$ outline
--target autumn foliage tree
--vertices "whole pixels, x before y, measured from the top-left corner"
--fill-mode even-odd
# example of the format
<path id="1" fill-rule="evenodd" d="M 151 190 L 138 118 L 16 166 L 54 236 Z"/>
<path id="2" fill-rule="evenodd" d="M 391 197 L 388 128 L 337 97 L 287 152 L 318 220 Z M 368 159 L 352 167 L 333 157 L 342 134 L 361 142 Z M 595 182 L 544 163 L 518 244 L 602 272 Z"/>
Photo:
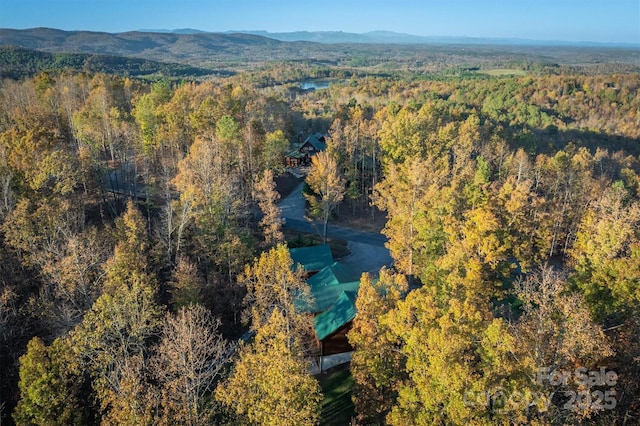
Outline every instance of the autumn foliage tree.
<path id="1" fill-rule="evenodd" d="M 104 294 L 96 300 L 79 325 L 75 327 L 71 334 L 73 350 L 92 379 L 103 416 L 111 422 L 150 423 L 152 403 L 145 394 L 150 340 L 158 334 L 164 308 L 156 303 L 157 287 L 155 280 L 147 271 L 147 259 L 145 255 L 146 239 L 146 230 L 141 214 L 131 202 L 119 223 L 120 240 L 116 246 L 113 257 L 106 262 L 105 267 L 107 276 Z"/>
<path id="2" fill-rule="evenodd" d="M 276 191 L 273 174 L 270 170 L 266 170 L 260 180 L 254 184 L 255 197 L 263 214 L 263 218 L 259 221 L 262 228 L 266 244 L 271 245 L 281 242 L 285 237 L 281 230 L 283 223 L 281 210 L 277 207 L 277 203 L 280 198 L 280 194 Z"/>
<path id="3" fill-rule="evenodd" d="M 204 296 L 205 282 L 198 272 L 196 264 L 192 262 L 184 256 L 180 256 L 177 261 L 177 265 L 174 269 L 172 279 L 169 283 L 171 296 L 171 303 L 176 311 L 180 308 L 199 303 Z"/>
<path id="4" fill-rule="evenodd" d="M 295 270 L 287 245 L 280 244 L 263 253 L 251 265 L 247 265 L 244 272 L 239 279 L 239 283 L 246 287 L 247 294 L 244 300 L 245 316 L 250 322 L 251 329 L 258 332 L 272 316 L 274 311 L 278 310 L 283 317 L 284 324 L 289 337 L 288 346 L 299 351 L 308 346 L 312 327 L 310 318 L 303 310 L 314 304 L 309 287 L 304 281 L 303 271 L 299 268 Z"/>
<path id="5" fill-rule="evenodd" d="M 575 272 L 573 279 L 583 292 L 587 301 L 599 318 L 617 312 L 634 312 L 633 308 L 640 299 L 640 290 L 634 282 L 640 271 L 640 203 L 629 199 L 628 191 L 622 182 L 618 181 L 604 190 L 598 199 L 593 201 L 583 216 L 578 228 L 576 240 L 570 253 L 575 265 Z"/>
<path id="6" fill-rule="evenodd" d="M 387 245 L 398 269 L 410 277 L 421 275 L 416 265 L 428 266 L 443 252 L 444 236 L 442 216 L 449 214 L 450 196 L 448 173 L 448 167 L 437 159 L 431 157 L 425 160 L 412 159 L 398 165 L 394 164 L 389 165 L 385 180 L 376 185 L 373 198 L 373 203 L 388 214 L 388 219 L 382 232 L 390 239 Z"/>
<path id="7" fill-rule="evenodd" d="M 277 307 L 267 320 L 257 331 L 255 341 L 240 349 L 239 357 L 228 379 L 219 385 L 216 391 L 216 398 L 236 413 L 239 423 L 271 425 L 318 425 L 321 394 L 318 383 L 309 372 L 309 364 L 289 345 L 290 337 L 286 318 Z"/>
<path id="8" fill-rule="evenodd" d="M 305 180 L 315 195 L 305 195 L 311 207 L 311 215 L 316 218 L 320 219 L 323 225 L 323 243 L 326 243 L 327 233 L 327 226 L 332 212 L 343 199 L 345 194 L 345 182 L 338 169 L 336 160 L 326 151 L 317 154 L 313 156 L 311 169 Z"/>
<path id="9" fill-rule="evenodd" d="M 347 336 L 354 349 L 350 366 L 350 370 L 355 382 L 353 398 L 359 420 L 365 422 L 384 422 L 397 396 L 398 386 L 403 375 L 404 359 L 397 350 L 396 341 L 388 326 L 382 319 L 385 315 L 389 313 L 404 296 L 408 288 L 404 276 L 382 269 L 379 279 L 373 280 L 367 273 L 362 276 L 356 302 L 356 314 L 352 327 Z"/>

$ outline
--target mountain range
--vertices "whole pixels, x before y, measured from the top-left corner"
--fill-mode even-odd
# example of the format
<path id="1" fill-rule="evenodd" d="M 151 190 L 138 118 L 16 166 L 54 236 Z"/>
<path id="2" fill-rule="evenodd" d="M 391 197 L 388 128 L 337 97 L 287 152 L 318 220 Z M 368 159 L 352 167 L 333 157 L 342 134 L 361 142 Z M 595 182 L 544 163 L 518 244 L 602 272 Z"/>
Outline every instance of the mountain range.
<path id="1" fill-rule="evenodd" d="M 117 33 L 82 31 L 69 31 L 47 28 L 24 29 L 0 29 L 0 45 L 55 54 L 65 53 L 114 56 L 181 64 L 213 70 L 236 70 L 248 64 L 293 61 L 311 62 L 321 65 L 368 66 L 383 66 L 390 61 L 401 62 L 407 66 L 416 67 L 437 64 L 441 69 L 455 64 L 500 64 L 532 61 L 576 64 L 609 62 L 640 65 L 640 51 L 632 46 L 611 46 L 560 42 L 544 42 L 527 40 L 438 37 L 425 37 L 382 31 L 358 34 L 335 31 L 280 33 L 271 33 L 264 31 L 244 31 L 220 33 L 211 33 L 190 29 L 168 30 L 146 30 Z M 23 53 L 7 50 L 15 62 Z M 55 58 L 39 58 L 46 61 L 59 60 Z"/>
<path id="2" fill-rule="evenodd" d="M 249 39 L 253 44 L 258 40 L 245 38 L 251 35 L 273 40 L 288 42 L 311 42 L 327 44 L 417 44 L 462 45 L 527 46 L 605 47 L 612 47 L 629 48 L 640 47 L 640 44 L 626 43 L 576 42 L 557 40 L 536 40 L 517 38 L 495 38 L 436 36 L 422 36 L 386 31 L 375 31 L 363 33 L 354 33 L 339 31 L 307 31 L 285 32 L 271 32 L 259 30 L 248 30 L 217 32 L 208 32 L 196 29 L 187 28 L 170 30 L 164 29 L 149 29 L 120 33 L 107 33 L 87 31 L 65 31 L 46 28 L 36 28 L 23 30 L 0 29 L 0 44 L 7 45 L 15 40 L 16 35 L 24 36 L 46 48 L 60 41 L 62 37 L 68 38 L 68 42 L 73 43 L 73 38 L 86 38 L 91 35 L 95 35 L 99 37 L 109 36 L 133 43 L 144 41 L 142 34 L 161 34 L 165 36 L 163 41 L 173 41 L 172 36 L 184 36 L 188 39 L 194 36 L 215 41 L 229 41 L 229 36 L 233 37 L 233 41 L 244 36 L 245 43 Z M 22 47 L 37 48 L 31 45 L 16 44 Z"/>
<path id="3" fill-rule="evenodd" d="M 422 36 L 386 31 L 374 31 L 360 34 L 338 31 L 310 31 L 287 32 L 247 31 L 233 31 L 236 32 L 257 35 L 282 41 L 306 41 L 322 43 L 346 43 L 391 44 L 433 44 L 466 45 L 488 45 L 545 46 L 559 46 L 610 47 L 638 47 L 639 45 L 619 43 L 581 42 L 574 42 L 558 40 L 537 40 L 517 38 L 488 38 L 455 36 Z M 199 31 L 197 30 L 177 30 L 181 31 Z"/>
<path id="4" fill-rule="evenodd" d="M 640 43 L 611 43 L 584 41 L 577 42 L 558 40 L 539 40 L 519 38 L 489 38 L 458 36 L 422 36 L 386 31 L 374 31 L 363 33 L 354 33 L 339 31 L 306 31 L 284 32 L 271 32 L 259 30 L 242 30 L 238 31 L 226 31 L 227 34 L 232 33 L 251 34 L 286 42 L 303 41 L 334 44 L 341 43 L 387 44 L 443 44 L 466 45 L 491 45 L 550 46 L 615 47 L 627 48 L 640 47 Z M 170 30 L 162 29 L 148 30 L 139 30 L 143 32 L 182 34 L 201 34 L 207 31 L 185 28 Z"/>
<path id="5" fill-rule="evenodd" d="M 114 33 L 83 31 L 68 31 L 46 28 L 35 28 L 23 30 L 0 29 L 0 46 L 10 46 L 52 53 L 70 53 L 108 55 L 187 64 L 194 66 L 204 65 L 210 67 L 217 62 L 231 58 L 245 59 L 250 58 L 262 51 L 274 53 L 276 58 L 283 42 L 269 38 L 248 34 L 149 32 L 136 31 L 120 33 Z"/>

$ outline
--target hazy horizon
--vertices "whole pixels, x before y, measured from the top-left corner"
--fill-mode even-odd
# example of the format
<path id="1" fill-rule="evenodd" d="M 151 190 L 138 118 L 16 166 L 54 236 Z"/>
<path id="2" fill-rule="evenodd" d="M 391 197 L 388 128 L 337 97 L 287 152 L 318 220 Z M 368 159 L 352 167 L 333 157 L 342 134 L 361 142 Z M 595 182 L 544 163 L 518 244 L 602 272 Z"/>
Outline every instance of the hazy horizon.
<path id="1" fill-rule="evenodd" d="M 290 1 L 268 2 L 256 0 L 240 0 L 218 4 L 199 0 L 187 0 L 179 3 L 168 0 L 0 0 L 0 27 L 18 29 L 45 27 L 66 30 L 100 31 L 113 33 L 141 30 L 155 30 L 193 29 L 208 32 L 248 31 L 266 31 L 272 33 L 331 31 L 361 34 L 374 31 L 387 31 L 418 36 L 488 38 L 624 44 L 640 44 L 640 2 L 633 0 L 607 1 L 601 0 L 569 1 L 565 0 L 511 1 L 484 1 L 456 0 L 445 3 L 413 0 L 390 3 L 385 1 L 343 1 L 329 0 L 321 4 L 306 4 Z"/>

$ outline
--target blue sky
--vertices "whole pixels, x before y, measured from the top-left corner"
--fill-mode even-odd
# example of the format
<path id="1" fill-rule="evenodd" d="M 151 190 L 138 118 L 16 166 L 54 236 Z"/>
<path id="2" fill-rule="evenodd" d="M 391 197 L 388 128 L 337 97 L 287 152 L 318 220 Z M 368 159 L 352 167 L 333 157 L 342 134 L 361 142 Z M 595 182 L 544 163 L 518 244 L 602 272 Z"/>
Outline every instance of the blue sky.
<path id="1" fill-rule="evenodd" d="M 193 28 L 208 31 L 247 30 L 266 30 L 271 32 L 308 31 L 340 31 L 361 33 L 376 30 L 385 30 L 420 35 L 488 37 L 512 37 L 545 40 L 586 41 L 640 43 L 640 0 L 382 0 L 332 0 L 318 1 L 296 0 L 5 0 L 0 0 L 0 27 L 7 28 L 49 27 L 70 30 L 84 30 L 118 32 L 141 29 L 162 29 Z"/>

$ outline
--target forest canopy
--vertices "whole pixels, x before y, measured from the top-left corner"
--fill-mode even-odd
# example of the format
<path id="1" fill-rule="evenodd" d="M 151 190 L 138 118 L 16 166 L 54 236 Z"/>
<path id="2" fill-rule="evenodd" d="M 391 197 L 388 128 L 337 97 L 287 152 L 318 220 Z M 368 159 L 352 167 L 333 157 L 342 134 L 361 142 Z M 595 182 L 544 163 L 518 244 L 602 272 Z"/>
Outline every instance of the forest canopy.
<path id="1" fill-rule="evenodd" d="M 318 132 L 326 136 L 326 151 L 310 164 L 311 208 L 325 223 L 350 217 L 385 234 L 394 266 L 361 279 L 351 332 L 354 418 L 360 424 L 560 424 L 588 422 L 611 424 L 640 420 L 640 320 L 640 74 L 596 65 L 587 72 L 566 67 L 528 69 L 521 73 L 485 73 L 457 67 L 428 76 L 399 67 L 390 74 L 334 67 L 268 66 L 223 78 L 148 81 L 87 66 L 88 57 L 41 55 L 37 61 L 66 63 L 71 68 L 0 81 L 0 419 L 22 424 L 316 424 L 321 421 L 321 389 L 310 372 L 309 319 L 294 307 L 306 288 L 285 247 L 300 237 L 283 231 L 276 182 L 287 175 L 283 160 L 300 137 Z M 617 376 L 608 382 L 550 381 L 550 372 L 600 371 L 601 366 Z M 321 90 L 302 90 L 294 83 L 312 77 L 331 78 L 330 86 Z M 29 75 L 42 65 L 21 60 L 32 53 L 12 50 Z M 330 207 L 319 204 L 330 181 L 336 194 Z M 154 66 L 128 59 L 124 68 Z"/>

